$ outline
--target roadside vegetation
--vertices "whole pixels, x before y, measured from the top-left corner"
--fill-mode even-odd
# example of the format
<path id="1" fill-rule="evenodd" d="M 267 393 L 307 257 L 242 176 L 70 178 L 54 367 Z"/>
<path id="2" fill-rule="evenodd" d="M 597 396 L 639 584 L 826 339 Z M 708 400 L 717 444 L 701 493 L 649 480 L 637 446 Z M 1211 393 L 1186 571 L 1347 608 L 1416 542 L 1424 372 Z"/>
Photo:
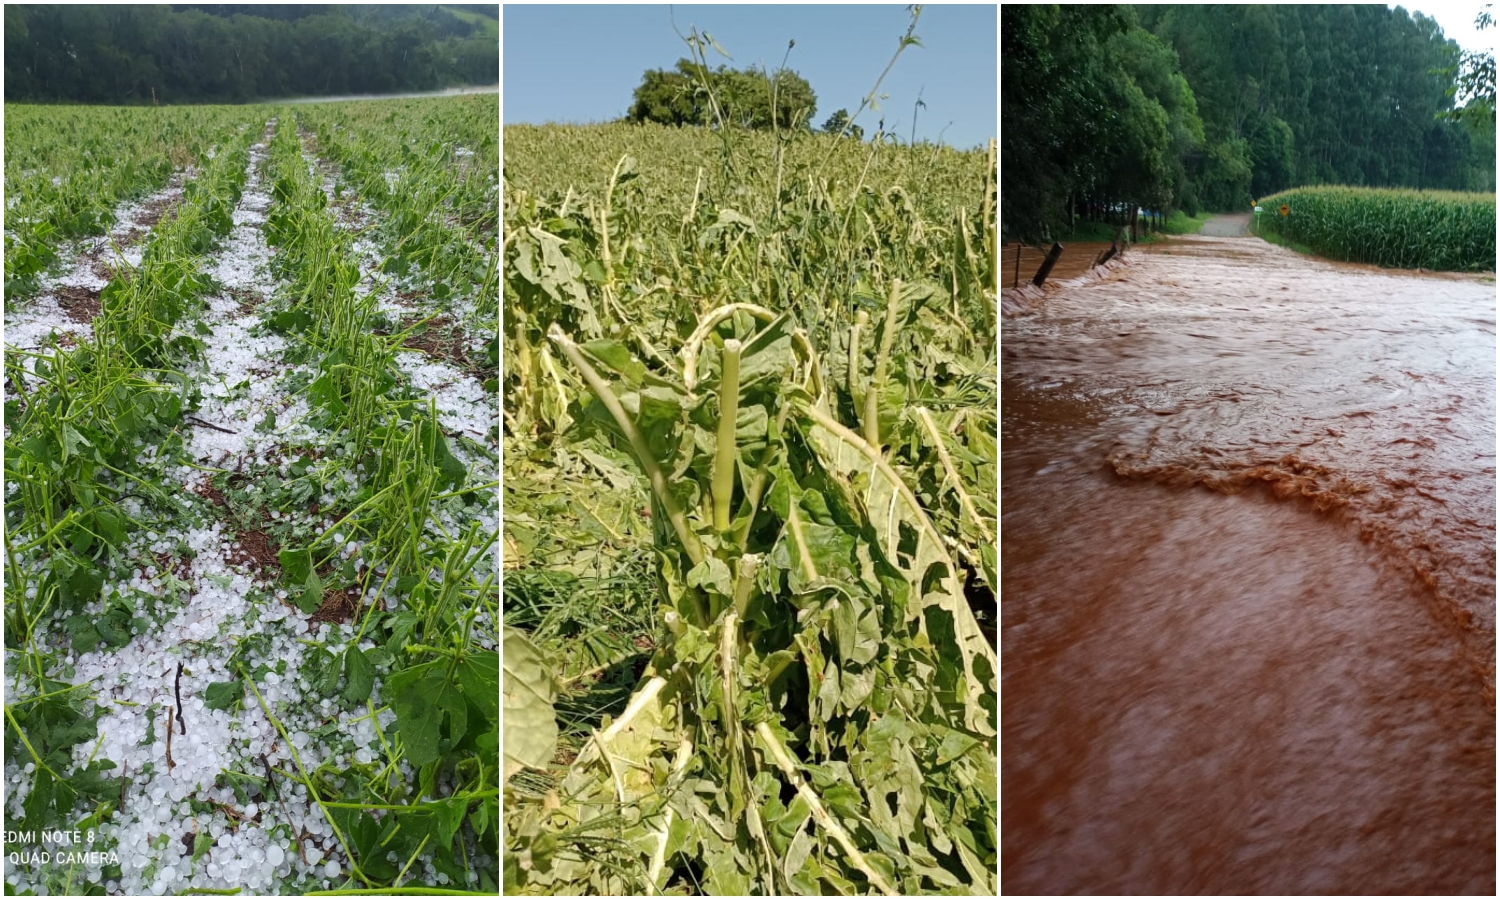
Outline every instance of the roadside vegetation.
<path id="1" fill-rule="evenodd" d="M 995 588 L 997 352 L 994 146 L 977 152 L 776 129 L 760 132 L 639 125 L 506 127 L 504 412 L 505 892 L 537 894 L 719 894 L 994 893 L 997 862 Z"/>
<path id="2" fill-rule="evenodd" d="M 497 150 L 494 97 L 316 106 L 6 110 L 5 591 L 6 826 L 12 830 L 77 829 L 94 835 L 75 866 L 7 860 L 6 890 L 47 894 L 368 891 L 417 886 L 493 895 L 498 886 L 499 692 Z"/>
<path id="3" fill-rule="evenodd" d="M 1130 227 L 1129 209 L 1241 212 L 1256 198 L 1298 186 L 1332 184 L 1493 193 L 1495 186 L 1494 55 L 1463 52 L 1423 13 L 1378 5 L 1010 5 L 1001 7 L 1002 230 L 1006 239 L 1037 245 L 1086 221 Z M 1481 12 L 1477 24 L 1486 28 L 1491 18 Z"/>
<path id="4" fill-rule="evenodd" d="M 1203 212 L 1190 216 L 1180 210 L 1176 210 L 1164 219 L 1147 216 L 1137 216 L 1137 243 L 1152 243 L 1160 237 L 1198 233 L 1204 224 L 1213 217 L 1213 213 Z M 1070 242 L 1110 242 L 1118 239 L 1122 226 L 1099 221 L 1078 220 L 1072 228 L 1053 235 L 1052 240 L 1066 244 Z"/>

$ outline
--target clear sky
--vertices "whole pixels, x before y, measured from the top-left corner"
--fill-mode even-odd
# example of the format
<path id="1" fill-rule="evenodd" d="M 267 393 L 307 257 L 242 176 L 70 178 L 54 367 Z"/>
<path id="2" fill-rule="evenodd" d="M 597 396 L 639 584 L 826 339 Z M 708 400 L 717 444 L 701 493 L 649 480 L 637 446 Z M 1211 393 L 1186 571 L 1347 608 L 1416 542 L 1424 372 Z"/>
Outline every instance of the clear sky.
<path id="1" fill-rule="evenodd" d="M 507 5 L 502 12 L 502 119 L 505 124 L 555 122 L 585 123 L 612 120 L 626 113 L 645 69 L 669 69 L 690 52 L 672 26 L 687 35 L 690 26 L 709 33 L 733 58 L 727 61 L 709 49 L 708 64 L 744 68 L 754 65 L 773 70 L 781 64 L 789 38 L 797 43 L 785 65 L 808 81 L 818 100 L 812 123 L 818 127 L 839 107 L 855 111 L 895 52 L 910 20 L 907 8 L 901 5 Z M 880 112 L 865 111 L 856 122 L 870 135 L 882 116 L 903 141 L 911 138 L 914 106 L 919 96 L 925 106 L 916 111 L 916 136 L 962 148 L 981 146 L 997 133 L 997 14 L 995 5 L 925 5 L 915 31 L 923 46 L 909 46 L 881 85 Z"/>

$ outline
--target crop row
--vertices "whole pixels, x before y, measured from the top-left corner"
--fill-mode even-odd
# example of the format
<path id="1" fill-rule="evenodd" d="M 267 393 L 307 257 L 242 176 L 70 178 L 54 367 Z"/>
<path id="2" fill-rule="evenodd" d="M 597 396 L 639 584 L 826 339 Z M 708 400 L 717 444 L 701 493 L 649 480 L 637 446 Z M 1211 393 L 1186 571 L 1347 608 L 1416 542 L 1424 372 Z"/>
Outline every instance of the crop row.
<path id="1" fill-rule="evenodd" d="M 494 756 L 480 751 L 496 745 L 498 658 L 494 649 L 496 574 L 490 561 L 497 534 L 467 507 L 485 505 L 494 488 L 471 482 L 468 468 L 453 453 L 431 398 L 411 390 L 395 361 L 405 335 L 379 335 L 370 326 L 377 313 L 374 294 L 358 294 L 359 267 L 351 255 L 352 236 L 337 227 L 320 186 L 309 173 L 293 128 L 282 128 L 271 144 L 272 195 L 276 199 L 266 223 L 267 240 L 279 248 L 273 267 L 287 282 L 283 298 L 263 311 L 272 328 L 297 337 L 309 366 L 310 421 L 347 462 L 351 492 L 333 499 L 341 514 L 334 525 L 304 546 L 283 549 L 284 575 L 306 613 L 324 604 L 323 566 L 335 565 L 328 579 L 372 601 L 364 607 L 359 635 L 400 633 L 405 639 L 388 686 L 408 759 L 425 785 L 435 784 L 440 772 L 452 781 L 445 801 L 413 806 L 378 820 L 355 811 L 334 815 L 356 839 L 351 847 L 367 882 L 393 879 L 384 855 L 394 847 L 406 847 L 405 859 L 425 849 L 439 851 L 456 878 L 472 868 L 473 837 L 449 849 L 459 824 L 481 835 L 495 819 Z M 382 596 L 403 611 L 382 618 Z M 433 835 L 445 835 L 445 842 L 425 848 Z M 395 809 L 383 791 L 376 804 Z M 349 565 L 356 552 L 364 567 Z"/>
<path id="2" fill-rule="evenodd" d="M 115 205 L 161 188 L 171 174 L 203 155 L 212 146 L 230 139 L 239 121 L 222 111 L 198 112 L 191 117 L 169 116 L 161 110 L 78 109 L 61 111 L 45 107 L 8 106 L 6 130 L 6 196 L 5 295 L 7 300 L 28 296 L 36 290 L 39 278 L 56 263 L 59 242 L 106 232 L 112 223 Z"/>
<path id="3" fill-rule="evenodd" d="M 340 166 L 342 177 L 362 199 L 378 210 L 381 230 L 397 239 L 385 268 L 399 278 L 418 270 L 440 300 L 450 295 L 472 304 L 473 314 L 464 318 L 476 323 L 493 322 L 498 316 L 498 276 L 496 266 L 495 235 L 498 219 L 494 131 L 474 147 L 461 143 L 474 129 L 462 127 L 466 119 L 441 127 L 455 113 L 485 112 L 487 103 L 470 99 L 447 101 L 423 117 L 397 117 L 406 110 L 396 109 L 379 118 L 357 108 L 324 112 L 309 119 L 317 134 L 318 150 Z"/>
<path id="4" fill-rule="evenodd" d="M 164 462 L 182 449 L 186 417 L 199 392 L 186 370 L 204 354 L 202 335 L 190 327 L 210 281 L 196 266 L 200 256 L 232 227 L 225 209 L 234 207 L 245 183 L 248 134 L 222 147 L 203 166 L 173 218 L 153 231 L 139 267 L 109 282 L 92 339 L 69 351 L 53 344 L 37 351 L 6 350 L 6 637 L 21 693 L 7 704 L 7 735 L 13 752 L 22 748 L 34 778 L 28 786 L 14 786 L 9 799 L 24 797 L 24 822 L 31 827 L 102 827 L 126 788 L 116 760 L 76 752 L 104 738 L 93 711 L 104 702 L 70 684 L 74 663 L 101 644 L 118 648 L 149 625 L 144 613 L 156 605 L 128 586 L 139 562 L 133 542 L 186 509 L 166 472 Z M 81 821 L 73 817 L 80 800 L 90 812 Z"/>

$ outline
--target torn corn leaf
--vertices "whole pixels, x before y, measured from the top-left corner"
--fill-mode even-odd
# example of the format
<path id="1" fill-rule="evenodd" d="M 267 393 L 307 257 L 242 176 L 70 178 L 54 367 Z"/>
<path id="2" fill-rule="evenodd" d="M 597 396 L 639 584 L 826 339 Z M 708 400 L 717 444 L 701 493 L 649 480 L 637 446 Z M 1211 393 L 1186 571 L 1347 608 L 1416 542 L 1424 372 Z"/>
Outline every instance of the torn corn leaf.
<path id="1" fill-rule="evenodd" d="M 809 405 L 810 420 L 805 433 L 826 467 L 852 492 L 866 512 L 885 558 L 902 572 L 917 602 L 907 606 L 907 621 L 917 623 L 920 632 L 936 642 L 950 643 L 961 661 L 961 672 L 942 687 L 951 687 L 963 704 L 965 726 L 978 735 L 995 735 L 997 724 L 994 701 L 998 668 L 995 653 L 975 621 L 941 537 L 897 472 L 865 440 Z"/>

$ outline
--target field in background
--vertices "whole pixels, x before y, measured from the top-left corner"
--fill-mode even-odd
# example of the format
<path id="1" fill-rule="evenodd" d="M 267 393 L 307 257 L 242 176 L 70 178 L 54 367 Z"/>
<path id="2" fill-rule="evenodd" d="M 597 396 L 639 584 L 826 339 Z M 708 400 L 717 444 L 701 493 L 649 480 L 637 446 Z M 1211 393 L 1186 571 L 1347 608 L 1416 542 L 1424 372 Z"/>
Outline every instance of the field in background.
<path id="1" fill-rule="evenodd" d="M 46 865 L 11 854 L 6 889 L 50 894 L 362 891 L 409 884 L 495 894 L 498 880 L 498 151 L 495 96 L 288 106 L 130 108 L 7 106 L 5 113 L 6 826 L 17 831 L 77 828 L 93 835 L 77 865 Z"/>

